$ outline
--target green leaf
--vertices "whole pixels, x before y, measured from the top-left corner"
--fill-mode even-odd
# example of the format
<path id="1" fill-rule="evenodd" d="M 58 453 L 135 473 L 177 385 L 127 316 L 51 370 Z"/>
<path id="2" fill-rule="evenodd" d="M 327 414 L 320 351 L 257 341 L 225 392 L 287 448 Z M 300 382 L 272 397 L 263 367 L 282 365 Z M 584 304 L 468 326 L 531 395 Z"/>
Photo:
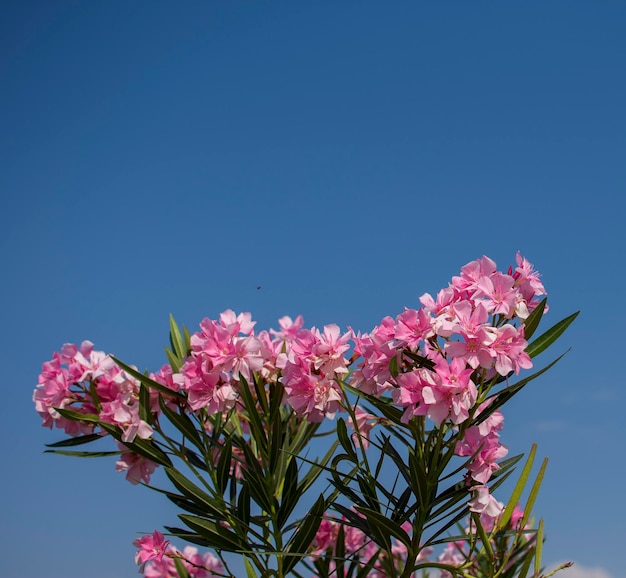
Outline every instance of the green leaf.
<path id="1" fill-rule="evenodd" d="M 253 565 L 247 557 L 244 557 L 244 563 L 246 571 L 246 577 L 249 578 L 257 578 L 256 575 Z"/>
<path id="2" fill-rule="evenodd" d="M 164 492 L 168 499 L 181 509 L 187 512 L 198 515 L 202 517 L 207 517 L 212 518 L 208 512 L 206 507 L 203 507 L 183 496 L 172 492 Z"/>
<path id="3" fill-rule="evenodd" d="M 245 550 L 245 545 L 241 543 L 239 537 L 235 533 L 218 523 L 197 516 L 184 514 L 179 514 L 179 518 L 190 528 L 208 541 L 212 542 L 212 546 L 216 549 L 234 552 Z"/>
<path id="4" fill-rule="evenodd" d="M 297 504 L 302 494 L 299 492 L 298 481 L 298 470 L 295 457 L 290 457 L 285 477 L 280 508 L 278 512 L 277 521 L 279 528 L 282 528 L 287 521 L 293 510 Z"/>
<path id="5" fill-rule="evenodd" d="M 526 340 L 529 340 L 536 330 L 540 322 L 544 312 L 547 302 L 547 298 L 541 299 L 541 301 L 530 314 L 524 322 L 524 336 Z"/>
<path id="6" fill-rule="evenodd" d="M 251 435 L 257 445 L 261 450 L 264 457 L 267 457 L 267 448 L 268 442 L 265 430 L 259 414 L 256 407 L 256 403 L 253 397 L 248 383 L 244 376 L 240 374 L 240 392 L 243 399 L 245 410 L 245 414 L 249 421 Z"/>
<path id="7" fill-rule="evenodd" d="M 197 429 L 187 414 L 183 413 L 177 413 L 170 408 L 161 395 L 159 395 L 159 405 L 164 415 L 183 435 L 187 439 L 203 453 L 206 451 L 199 433 Z"/>
<path id="8" fill-rule="evenodd" d="M 174 558 L 174 562 L 178 576 L 180 578 L 190 578 L 190 577 L 189 573 L 184 565 L 182 560 L 179 558 Z"/>
<path id="9" fill-rule="evenodd" d="M 72 410 L 61 408 L 54 408 L 61 416 L 72 421 L 87 423 L 99 424 L 100 419 L 98 415 L 92 414 L 85 414 Z"/>
<path id="10" fill-rule="evenodd" d="M 259 463 L 257 458 L 248 443 L 244 442 L 241 446 L 244 454 L 245 461 L 242 465 L 242 476 L 249 484 L 251 498 L 262 508 L 267 512 L 272 512 L 274 507 L 274 498 L 268 490 L 268 480 Z"/>
<path id="11" fill-rule="evenodd" d="M 182 361 L 173 353 L 169 347 L 165 346 L 165 350 L 166 356 L 170 365 L 175 373 L 179 372 L 182 365 Z"/>
<path id="12" fill-rule="evenodd" d="M 87 443 L 98 440 L 103 438 L 103 436 L 99 434 L 88 434 L 82 436 L 70 438 L 54 443 L 50 444 L 46 444 L 46 447 L 54 448 L 59 447 L 65 447 L 81 445 Z"/>
<path id="13" fill-rule="evenodd" d="M 399 374 L 399 370 L 398 359 L 397 355 L 395 355 L 390 359 L 389 364 L 389 371 L 392 377 L 396 378 Z"/>
<path id="14" fill-rule="evenodd" d="M 228 438 L 221 449 L 217 467 L 217 491 L 223 495 L 227 488 L 228 482 L 230 478 L 230 473 L 232 462 L 232 440 Z"/>
<path id="15" fill-rule="evenodd" d="M 387 518 L 386 516 L 376 511 L 366 508 L 356 506 L 355 509 L 367 518 L 370 529 L 376 527 L 379 533 L 385 533 L 394 537 L 410 549 L 411 546 L 411 539 L 407 533 L 402 529 L 400 525 Z"/>
<path id="16" fill-rule="evenodd" d="M 187 355 L 187 351 L 184 340 L 176 323 L 172 315 L 170 313 L 170 338 L 173 350 L 180 360 L 184 359 Z"/>
<path id="17" fill-rule="evenodd" d="M 544 458 L 538 474 L 532 487 L 526 504 L 524 510 L 524 514 L 522 519 L 520 523 L 520 527 L 524 527 L 530 516 L 540 487 L 542 483 L 545 473 L 546 467 L 547 469 L 548 458 Z"/>
<path id="18" fill-rule="evenodd" d="M 208 515 L 217 519 L 223 519 L 223 512 L 224 508 L 222 499 L 215 499 L 208 494 L 175 469 L 173 468 L 166 468 L 165 473 L 179 491 L 190 500 L 205 509 Z"/>
<path id="19" fill-rule="evenodd" d="M 191 531 L 187 529 L 183 529 L 169 526 L 165 526 L 165 528 L 170 534 L 183 540 L 206 548 L 214 548 L 214 543 L 204 538 L 198 534 Z"/>
<path id="20" fill-rule="evenodd" d="M 353 446 L 352 442 L 348 434 L 346 424 L 344 418 L 339 418 L 337 421 L 337 433 L 338 439 L 342 447 L 346 453 L 349 459 L 354 463 L 358 463 L 358 458 Z"/>
<path id="21" fill-rule="evenodd" d="M 427 358 L 412 352 L 408 350 L 404 350 L 402 353 L 411 359 L 416 362 L 418 367 L 424 367 L 431 370 L 435 368 L 435 362 Z"/>
<path id="22" fill-rule="evenodd" d="M 531 472 L 537 448 L 537 444 L 533 444 L 516 485 L 504 510 L 497 523 L 496 531 L 500 531 L 507 527 L 513 512 L 520 499 Z"/>
<path id="23" fill-rule="evenodd" d="M 111 434 L 114 438 L 122 443 L 131 451 L 160 465 L 167 467 L 171 467 L 172 463 L 168 456 L 160 448 L 150 441 L 137 438 L 132 442 L 123 442 L 120 430 L 111 424 L 101 423 L 100 426 Z"/>
<path id="24" fill-rule="evenodd" d="M 288 556 L 285 560 L 284 567 L 284 574 L 287 575 L 307 554 L 307 552 L 314 539 L 326 508 L 326 502 L 322 493 L 318 498 L 313 506 L 299 525 L 298 529 L 288 542 L 286 549 Z"/>
<path id="25" fill-rule="evenodd" d="M 151 379 L 147 376 L 120 361 L 116 357 L 110 356 L 116 364 L 127 373 L 136 379 L 141 383 L 143 383 L 150 388 L 172 397 L 182 400 L 186 400 L 186 397 L 182 393 L 174 391 L 163 385 Z"/>
<path id="26" fill-rule="evenodd" d="M 241 487 L 238 498 L 237 503 L 237 518 L 247 526 L 249 526 L 250 522 L 250 494 L 248 482 L 244 482 Z"/>
<path id="27" fill-rule="evenodd" d="M 531 358 L 535 357 L 544 351 L 558 339 L 577 317 L 580 312 L 576 312 L 560 321 L 527 346 L 526 352 Z"/>
<path id="28" fill-rule="evenodd" d="M 539 520 L 539 524 L 536 538 L 535 561 L 534 565 L 535 575 L 534 573 L 535 578 L 539 578 L 541 570 L 542 551 L 543 545 L 543 533 L 544 523 L 543 518 Z"/>
<path id="29" fill-rule="evenodd" d="M 63 455 L 68 456 L 85 458 L 100 457 L 107 457 L 117 455 L 119 455 L 123 452 L 119 451 L 91 452 L 83 451 L 58 450 L 46 450 L 42 453 L 49 453 Z"/>
<path id="30" fill-rule="evenodd" d="M 153 423 L 152 416 L 150 409 L 150 392 L 147 386 L 143 383 L 140 384 L 139 399 L 139 413 L 140 419 L 149 424 Z"/>

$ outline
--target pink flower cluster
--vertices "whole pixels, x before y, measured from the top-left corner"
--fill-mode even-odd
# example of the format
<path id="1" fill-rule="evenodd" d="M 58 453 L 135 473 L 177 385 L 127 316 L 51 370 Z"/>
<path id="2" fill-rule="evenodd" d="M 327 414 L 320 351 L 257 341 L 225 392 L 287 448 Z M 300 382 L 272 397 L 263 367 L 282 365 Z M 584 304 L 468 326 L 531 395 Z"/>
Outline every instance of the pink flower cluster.
<path id="1" fill-rule="evenodd" d="M 501 505 L 490 495 L 487 484 L 507 450 L 498 440 L 503 418 L 497 410 L 480 424 L 463 429 L 463 424 L 487 408 L 486 394 L 492 380 L 532 367 L 522 324 L 546 292 L 534 267 L 518 253 L 515 266 L 503 274 L 487 256 L 467 264 L 436 297 L 424 293 L 419 309 L 407 308 L 395 318 L 386 317 L 369 333 L 342 332 L 336 324 L 306 330 L 302 317 L 279 319 L 280 330 L 254 332 L 255 324 L 249 313 L 222 312 L 218 320 L 204 319 L 190 341 L 190 350 L 178 372 L 167 364 L 149 377 L 183 397 L 163 400 L 177 410 L 209 417 L 235 409 L 243 413 L 260 409 L 244 407 L 240 394 L 242 380 L 259 382 L 262 386 L 278 381 L 284 386 L 284 401 L 298 417 L 317 423 L 352 405 L 345 384 L 370 395 L 390 398 L 402 411 L 402 422 L 408 423 L 415 418 L 426 418 L 438 426 L 445 423 L 464 434 L 454 450 L 458 456 L 471 457 L 467 474 L 470 510 L 492 520 L 501 512 Z M 119 428 L 121 457 L 115 466 L 133 483 L 148 482 L 157 464 L 127 449 L 135 439 L 152 439 L 154 429 L 139 416 L 139 383 L 118 367 L 108 355 L 93 349 L 93 344 L 85 340 L 80 346 L 66 345 L 44 365 L 32 398 L 45 426 L 63 428 L 70 436 L 106 432 L 94 425 L 98 421 Z M 367 450 L 370 429 L 384 418 L 370 415 L 356 405 L 349 423 L 356 431 L 354 438 Z M 369 546 L 353 528 L 346 531 L 346 550 L 367 554 Z M 322 552 L 330 546 L 337 522 L 323 521 L 316 551 Z M 157 391 L 150 391 L 150 412 L 156 421 L 160 413 Z M 61 414 L 68 409 L 90 417 L 84 422 L 68 419 Z M 157 566 L 164 561 L 151 559 L 152 577 L 168 575 Z M 234 462 L 233 471 L 240 465 L 240 458 Z"/>
<path id="2" fill-rule="evenodd" d="M 449 286 L 438 293 L 436 299 L 426 293 L 420 298 L 423 308 L 406 310 L 394 319 L 387 317 L 371 333 L 357 336 L 355 352 L 363 358 L 351 379 L 364 392 L 379 395 L 390 391 L 395 402 L 405 409 L 404 418 L 407 422 L 415 416 L 426 416 L 438 425 L 449 419 L 454 424 L 459 424 L 467 419 L 477 400 L 476 376 L 490 378 L 497 374 L 504 376 L 531 367 L 532 363 L 525 350 L 527 345 L 522 324 L 515 325 L 515 318 L 523 321 L 536 306 L 545 290 L 532 266 L 518 254 L 517 261 L 518 267 L 506 274 L 497 271 L 495 263 L 487 257 L 467 264 Z M 394 359 L 398 364 L 399 374 L 394 377 L 389 366 Z M 415 362 L 416 356 L 425 362 Z"/>
<path id="3" fill-rule="evenodd" d="M 69 409 L 85 415 L 97 415 L 102 422 L 108 423 L 119 427 L 122 433 L 122 441 L 131 442 L 137 437 L 144 439 L 150 438 L 153 432 L 152 428 L 139 417 L 139 404 L 138 399 L 139 383 L 120 369 L 109 356 L 100 351 L 94 351 L 92 342 L 84 341 L 79 348 L 72 344 L 65 344 L 60 352 L 55 353 L 51 361 L 44 363 L 33 398 L 37 412 L 42 416 L 44 426 L 51 428 L 55 425 L 71 435 L 85 434 L 93 432 L 94 426 L 64 418 L 57 410 Z"/>
<path id="4" fill-rule="evenodd" d="M 197 548 L 187 545 L 182 552 L 170 545 L 160 532 L 154 531 L 152 535 L 147 535 L 132 542 L 138 549 L 135 558 L 136 563 L 140 566 L 140 571 L 147 578 L 179 578 L 174 559 L 179 559 L 187 571 L 190 578 L 207 578 L 224 575 L 224 568 L 220 561 L 211 553 L 200 554 Z"/>

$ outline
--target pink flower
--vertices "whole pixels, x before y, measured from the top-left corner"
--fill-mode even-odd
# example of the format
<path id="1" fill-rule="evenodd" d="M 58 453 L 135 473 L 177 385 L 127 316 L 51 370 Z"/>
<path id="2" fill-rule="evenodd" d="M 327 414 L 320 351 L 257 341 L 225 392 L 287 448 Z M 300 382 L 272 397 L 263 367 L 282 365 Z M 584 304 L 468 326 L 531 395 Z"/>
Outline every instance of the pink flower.
<path id="1" fill-rule="evenodd" d="M 357 405 L 354 410 L 355 420 L 350 416 L 347 421 L 348 426 L 355 430 L 353 436 L 353 440 L 356 446 L 359 447 L 358 439 L 360 436 L 364 450 L 367 450 L 369 446 L 369 433 L 376 423 L 378 418 L 374 415 L 370 414 Z"/>
<path id="2" fill-rule="evenodd" d="M 484 485 L 478 485 L 471 488 L 474 493 L 473 497 L 468 503 L 470 511 L 484 515 L 485 515 L 489 518 L 496 518 L 502 512 L 504 505 L 496 500 L 494 496 L 490 494 L 488 486 Z"/>
<path id="3" fill-rule="evenodd" d="M 157 464 L 129 450 L 123 445 L 118 443 L 118 447 L 123 451 L 119 459 L 116 463 L 116 471 L 121 472 L 126 471 L 126 480 L 135 485 L 141 482 L 148 484 L 150 481 L 151 474 L 155 471 Z"/>
<path id="4" fill-rule="evenodd" d="M 140 571 L 142 571 L 145 564 L 151 560 L 161 561 L 168 545 L 169 541 L 164 539 L 164 536 L 159 532 L 155 530 L 152 535 L 147 535 L 133 541 L 133 545 L 139 549 L 135 556 L 135 561 L 137 565 L 141 565 Z"/>
<path id="5" fill-rule="evenodd" d="M 137 436 L 143 439 L 147 439 L 151 437 L 153 433 L 151 426 L 139 418 L 139 404 L 137 400 L 129 394 L 121 394 L 120 392 L 115 400 L 103 403 L 100 418 L 102 421 L 116 425 L 123 430 L 122 442 L 132 442 Z"/>

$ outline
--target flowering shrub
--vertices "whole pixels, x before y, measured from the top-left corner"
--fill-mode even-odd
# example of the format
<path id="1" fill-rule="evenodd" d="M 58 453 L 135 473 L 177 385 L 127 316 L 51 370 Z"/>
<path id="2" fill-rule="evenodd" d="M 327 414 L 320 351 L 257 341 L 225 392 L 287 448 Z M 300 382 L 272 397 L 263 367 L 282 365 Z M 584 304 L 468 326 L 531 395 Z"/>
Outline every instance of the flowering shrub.
<path id="1" fill-rule="evenodd" d="M 158 531 L 135 540 L 139 569 L 149 578 L 233 576 L 225 552 L 242 555 L 248 576 L 301 576 L 307 571 L 315 577 L 403 577 L 436 575 L 444 577 L 522 577 L 541 574 L 542 520 L 536 528 L 530 513 L 547 463 L 545 459 L 521 509 L 518 504 L 530 478 L 536 451 L 533 446 L 507 503 L 499 502 L 493 493 L 513 472 L 522 455 L 510 458 L 499 437 L 503 426 L 502 407 L 530 381 L 547 370 L 558 358 L 533 374 L 510 383 L 561 335 L 577 315 L 569 316 L 530 342 L 547 308 L 544 288 L 536 270 L 518 254 L 516 265 L 503 274 L 487 256 L 466 265 L 436 297 L 424 294 L 419 309 L 406 309 L 395 318 L 387 317 L 369 333 L 342 332 L 337 325 L 306 329 L 302 317 L 279 319 L 279 330 L 256 332 L 250 313 L 223 312 L 217 320 L 204 319 L 193 336 L 171 321 L 167 366 L 146 375 L 85 343 L 65 346 L 44 365 L 33 397 L 44 426 L 62 428 L 71 437 L 50 445 L 51 452 L 75 456 L 117 456 L 116 467 L 130 482 L 160 491 L 183 511 L 179 516 L 184 528 L 167 527 L 169 535 L 216 552 L 201 554 L 191 545 L 179 552 Z M 66 449 L 112 437 L 118 450 L 99 452 Z M 172 485 L 165 489 L 151 486 L 151 477 L 160 465 Z"/>

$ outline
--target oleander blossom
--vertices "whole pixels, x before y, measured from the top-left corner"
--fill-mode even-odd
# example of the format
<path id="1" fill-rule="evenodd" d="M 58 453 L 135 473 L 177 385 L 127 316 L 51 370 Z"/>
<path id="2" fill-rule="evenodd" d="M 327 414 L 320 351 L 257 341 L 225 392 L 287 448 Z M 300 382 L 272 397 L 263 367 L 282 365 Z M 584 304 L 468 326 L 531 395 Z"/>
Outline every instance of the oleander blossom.
<path id="1" fill-rule="evenodd" d="M 215 319 L 204 318 L 194 334 L 172 328 L 172 351 L 167 351 L 170 363 L 143 375 L 87 342 L 66 344 L 43 365 L 32 399 L 45 427 L 63 429 L 71 438 L 52 445 L 62 454 L 87 455 L 71 448 L 105 438 L 119 450 L 90 455 L 117 455 L 115 467 L 132 485 L 147 485 L 160 464 L 180 495 L 162 490 L 187 513 L 180 518 L 201 537 L 204 530 L 219 540 L 193 540 L 193 534 L 167 528 L 197 544 L 219 543 L 243 552 L 242 544 L 266 548 L 293 543 L 300 523 L 293 514 L 301 488 L 309 489 L 316 477 L 306 471 L 309 463 L 330 474 L 341 501 L 326 502 L 341 518 L 325 513 L 303 564 L 317 568 L 324 577 L 364 570 L 373 578 L 392 574 L 418 576 L 413 564 L 432 559 L 471 575 L 479 567 L 470 565 L 477 541 L 486 539 L 476 521 L 489 533 L 499 524 L 505 508 L 492 493 L 498 470 L 504 480 L 512 463 L 503 462 L 509 451 L 500 441 L 504 422 L 501 405 L 520 382 L 509 388 L 509 379 L 534 365 L 526 350 L 540 312 L 545 289 L 535 268 L 520 254 L 506 272 L 499 271 L 494 261 L 485 256 L 469 263 L 440 292 L 424 294 L 394 317 L 386 316 L 368 333 L 332 324 L 307 328 L 301 316 L 279 318 L 277 329 L 258 331 L 250 313 L 226 310 Z M 177 578 L 182 564 L 190 578 L 207 578 L 227 574 L 219 559 L 190 545 L 179 551 L 157 531 L 136 540 L 136 561 L 146 578 Z M 464 507 L 472 514 L 464 531 L 460 525 L 444 548 L 445 536 L 434 540 L 428 536 Z M 511 515 L 506 539 L 532 542 L 532 531 L 519 507 Z M 313 444 L 337 433 L 333 446 L 323 458 L 307 456 Z M 419 508 L 432 497 L 437 519 L 424 527 Z M 275 530 L 286 534 L 272 544 L 272 531 L 265 525 L 274 509 L 279 515 Z M 182 463 L 200 479 L 184 482 Z M 432 473 L 441 475 L 442 487 L 431 483 Z M 437 549 L 422 548 L 413 533 Z M 454 575 L 441 566 L 441 577 Z M 379 520 L 391 512 L 388 525 Z M 381 459 L 369 461 L 370 452 Z M 376 533 L 379 523 L 386 533 Z"/>

